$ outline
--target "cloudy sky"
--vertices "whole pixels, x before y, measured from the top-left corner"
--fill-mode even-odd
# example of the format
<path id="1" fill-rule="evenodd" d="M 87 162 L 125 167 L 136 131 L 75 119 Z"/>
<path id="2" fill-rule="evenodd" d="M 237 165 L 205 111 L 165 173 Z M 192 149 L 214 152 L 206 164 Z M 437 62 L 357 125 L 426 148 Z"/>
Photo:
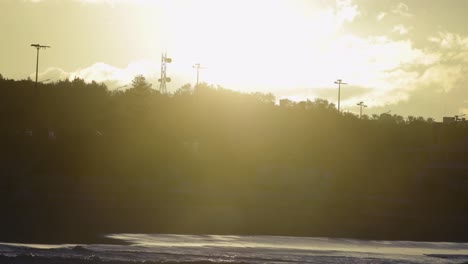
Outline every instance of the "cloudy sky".
<path id="1" fill-rule="evenodd" d="M 184 0 L 0 0 L 0 25 L 1 29 L 0 72 L 6 78 L 21 79 L 34 76 L 36 51 L 29 45 L 35 43 L 53 46 L 40 52 L 40 80 L 54 80 L 77 77 L 106 83 L 112 88 L 128 84 L 135 75 L 144 74 L 158 88 L 161 52 L 167 52 L 174 62 L 168 66 L 168 74 L 174 81 L 167 86 L 171 92 L 186 83 L 194 83 L 197 76 L 192 64 L 199 63 L 205 67 L 199 74 L 202 81 L 245 92 L 257 91 L 274 93 L 278 98 L 290 98 L 296 100 L 323 98 L 336 102 L 337 94 L 336 79 L 341 79 L 349 84 L 342 87 L 342 106 L 345 111 L 357 112 L 356 102 L 363 101 L 370 107 L 365 110 L 370 114 L 390 111 L 404 116 L 411 115 L 440 118 L 468 112 L 468 31 L 466 13 L 468 1 L 462 0 L 429 1 L 425 0 L 201 0 L 194 1 Z"/>

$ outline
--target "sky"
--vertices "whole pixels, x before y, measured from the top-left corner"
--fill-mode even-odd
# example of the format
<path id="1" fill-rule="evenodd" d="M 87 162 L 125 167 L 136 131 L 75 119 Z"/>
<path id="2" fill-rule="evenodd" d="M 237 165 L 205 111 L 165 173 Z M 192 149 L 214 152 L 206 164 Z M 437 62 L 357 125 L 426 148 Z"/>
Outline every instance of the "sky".
<path id="1" fill-rule="evenodd" d="M 439 121 L 443 117 L 468 113 L 468 28 L 465 19 L 468 1 L 460 0 L 429 1 L 423 0 L 149 0 L 0 0 L 0 27 L 1 31 L 0 72 L 4 77 L 14 79 L 35 78 L 36 51 L 30 44 L 48 45 L 52 48 L 40 51 L 39 80 L 55 80 L 78 77 L 90 81 L 105 82 L 111 90 L 130 83 L 134 76 L 142 73 L 158 90 L 159 84 L 161 54 L 165 52 L 174 60 L 167 66 L 167 74 L 173 81 L 167 85 L 169 91 L 174 91 L 184 84 L 196 82 L 195 63 L 201 63 L 200 81 L 244 92 L 271 92 L 278 98 L 287 98 L 297 101 L 318 98 L 323 98 L 336 103 L 338 96 L 336 80 L 341 78 L 346 84 L 341 87 L 341 106 L 344 111 L 359 113 L 358 102 L 363 101 L 368 107 L 364 112 L 368 114 L 378 114 L 389 111 L 393 114 L 432 117 Z"/>

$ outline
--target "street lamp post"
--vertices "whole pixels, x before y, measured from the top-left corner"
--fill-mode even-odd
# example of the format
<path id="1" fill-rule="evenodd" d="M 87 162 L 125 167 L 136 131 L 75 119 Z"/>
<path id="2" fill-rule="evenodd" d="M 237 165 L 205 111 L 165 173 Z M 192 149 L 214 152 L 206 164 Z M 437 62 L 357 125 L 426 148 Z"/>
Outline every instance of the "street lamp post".
<path id="1" fill-rule="evenodd" d="M 338 92 L 338 112 L 340 112 L 340 91 L 341 85 L 345 85 L 348 84 L 341 81 L 343 80 L 339 79 L 336 82 L 335 80 L 335 84 L 338 84 L 338 89 L 339 87 Z"/>
<path id="2" fill-rule="evenodd" d="M 203 66 L 202 68 L 200 63 L 197 63 L 193 65 L 193 69 L 194 67 L 197 71 L 197 73 L 196 86 L 198 86 L 199 82 L 199 73 L 200 69 L 205 69 Z"/>
<path id="3" fill-rule="evenodd" d="M 368 106 L 363 103 L 365 102 L 360 101 L 362 102 L 360 102 L 356 105 L 360 106 L 360 113 L 359 117 L 361 120 L 362 116 L 362 111 L 363 107 L 367 107 Z"/>
<path id="4" fill-rule="evenodd" d="M 37 44 L 31 44 L 31 46 L 37 49 L 37 54 L 36 67 L 36 71 L 35 86 L 37 89 L 38 77 L 38 73 L 39 57 L 39 51 L 42 47 L 42 49 L 50 48 L 50 46 L 48 46 Z"/>

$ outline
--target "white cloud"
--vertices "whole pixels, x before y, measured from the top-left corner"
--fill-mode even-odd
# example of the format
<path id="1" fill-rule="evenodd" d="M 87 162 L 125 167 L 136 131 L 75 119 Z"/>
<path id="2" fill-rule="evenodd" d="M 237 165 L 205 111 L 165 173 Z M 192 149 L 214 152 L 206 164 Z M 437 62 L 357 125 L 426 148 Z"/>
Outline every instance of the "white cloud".
<path id="1" fill-rule="evenodd" d="M 66 1 L 70 2 L 74 2 L 88 4 L 106 4 L 110 6 L 111 7 L 115 7 L 116 4 L 124 3 L 139 4 L 148 4 L 150 5 L 155 4 L 159 4 L 165 0 L 60 0 L 64 2 Z M 52 0 L 22 0 L 25 2 L 37 3 L 52 2 Z"/>
<path id="2" fill-rule="evenodd" d="M 428 41 L 438 44 L 440 48 L 447 49 L 468 50 L 468 37 L 453 33 L 449 32 L 438 32 L 436 36 L 429 37 Z"/>
<path id="3" fill-rule="evenodd" d="M 158 87 L 158 82 L 160 71 L 159 69 L 160 65 L 150 61 L 137 61 L 128 64 L 125 68 L 118 68 L 102 62 L 96 63 L 88 67 L 75 70 L 75 71 L 68 72 L 56 67 L 51 67 L 42 72 L 39 73 L 39 81 L 49 80 L 54 81 L 78 78 L 85 80 L 87 82 L 95 81 L 99 83 L 105 83 L 111 89 L 121 86 L 130 84 L 134 77 L 141 74 L 145 76 L 149 82 L 153 84 L 153 88 Z M 34 78 L 35 74 L 33 73 L 29 77 Z"/>
<path id="4" fill-rule="evenodd" d="M 392 13 L 399 15 L 403 17 L 412 17 L 413 15 L 413 14 L 409 12 L 409 7 L 405 3 L 401 2 L 395 6 L 392 11 Z"/>
<path id="5" fill-rule="evenodd" d="M 51 67 L 49 68 L 48 68 L 44 71 L 39 73 L 38 76 L 38 80 L 39 82 L 52 81 L 61 80 L 69 78 L 70 74 L 62 69 L 55 67 Z M 35 73 L 33 73 L 28 76 L 32 79 L 35 79 Z"/>
<path id="6" fill-rule="evenodd" d="M 466 68 L 461 65 L 454 65 L 440 64 L 436 64 L 426 69 L 423 75 L 419 79 L 420 82 L 426 85 L 431 85 L 439 87 L 437 91 L 441 93 L 446 93 L 451 91 L 457 85 L 459 81 L 463 76 Z"/>
<path id="7" fill-rule="evenodd" d="M 384 12 L 380 12 L 376 17 L 377 21 L 382 21 L 385 17 L 385 16 L 388 14 Z"/>
<path id="8" fill-rule="evenodd" d="M 127 65 L 127 67 L 122 69 L 103 63 L 96 63 L 89 67 L 83 69 L 79 69 L 69 74 L 71 79 L 77 77 L 89 81 L 106 82 L 113 81 L 118 81 L 121 85 L 130 83 L 133 78 L 137 75 L 141 74 L 145 76 L 148 80 L 157 81 L 159 72 L 159 66 L 155 63 L 148 61 L 136 61 L 138 62 L 133 62 Z"/>
<path id="9" fill-rule="evenodd" d="M 405 35 L 409 33 L 409 32 L 412 28 L 411 27 L 409 28 L 401 24 L 397 25 L 395 25 L 392 30 L 392 32 L 395 32 L 401 35 Z"/>
<path id="10" fill-rule="evenodd" d="M 336 0 L 336 5 L 337 9 L 336 16 L 337 18 L 340 23 L 353 21 L 360 13 L 356 4 L 354 4 L 352 0 Z"/>

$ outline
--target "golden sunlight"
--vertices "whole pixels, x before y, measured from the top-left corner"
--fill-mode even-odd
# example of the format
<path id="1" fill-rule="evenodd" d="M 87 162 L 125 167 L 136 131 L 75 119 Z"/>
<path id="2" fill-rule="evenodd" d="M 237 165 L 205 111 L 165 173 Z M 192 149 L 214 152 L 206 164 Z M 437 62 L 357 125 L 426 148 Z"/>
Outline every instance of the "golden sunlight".
<path id="1" fill-rule="evenodd" d="M 183 58 L 188 62 L 199 62 L 209 68 L 205 74 L 209 82 L 222 84 L 233 87 L 246 86 L 280 87 L 289 86 L 306 81 L 310 78 L 302 76 L 304 72 L 314 73 L 313 62 L 327 45 L 328 40 L 333 39 L 339 21 L 334 19 L 333 12 L 299 2 L 279 1 L 247 1 L 225 2 L 207 0 L 187 3 L 182 6 L 180 2 L 175 2 L 169 6 L 170 13 L 176 15 L 170 18 L 170 47 L 177 53 L 177 57 Z"/>
<path id="2" fill-rule="evenodd" d="M 0 219 L 0 263 L 133 263 L 137 264 L 242 263 L 368 263 L 370 255 L 372 263 L 468 263 L 468 213 L 468 180 L 466 173 L 468 166 L 468 28 L 465 24 L 468 1 L 386 0 L 0 0 L 2 39 L 0 58 L 0 197 L 3 215 Z"/>

